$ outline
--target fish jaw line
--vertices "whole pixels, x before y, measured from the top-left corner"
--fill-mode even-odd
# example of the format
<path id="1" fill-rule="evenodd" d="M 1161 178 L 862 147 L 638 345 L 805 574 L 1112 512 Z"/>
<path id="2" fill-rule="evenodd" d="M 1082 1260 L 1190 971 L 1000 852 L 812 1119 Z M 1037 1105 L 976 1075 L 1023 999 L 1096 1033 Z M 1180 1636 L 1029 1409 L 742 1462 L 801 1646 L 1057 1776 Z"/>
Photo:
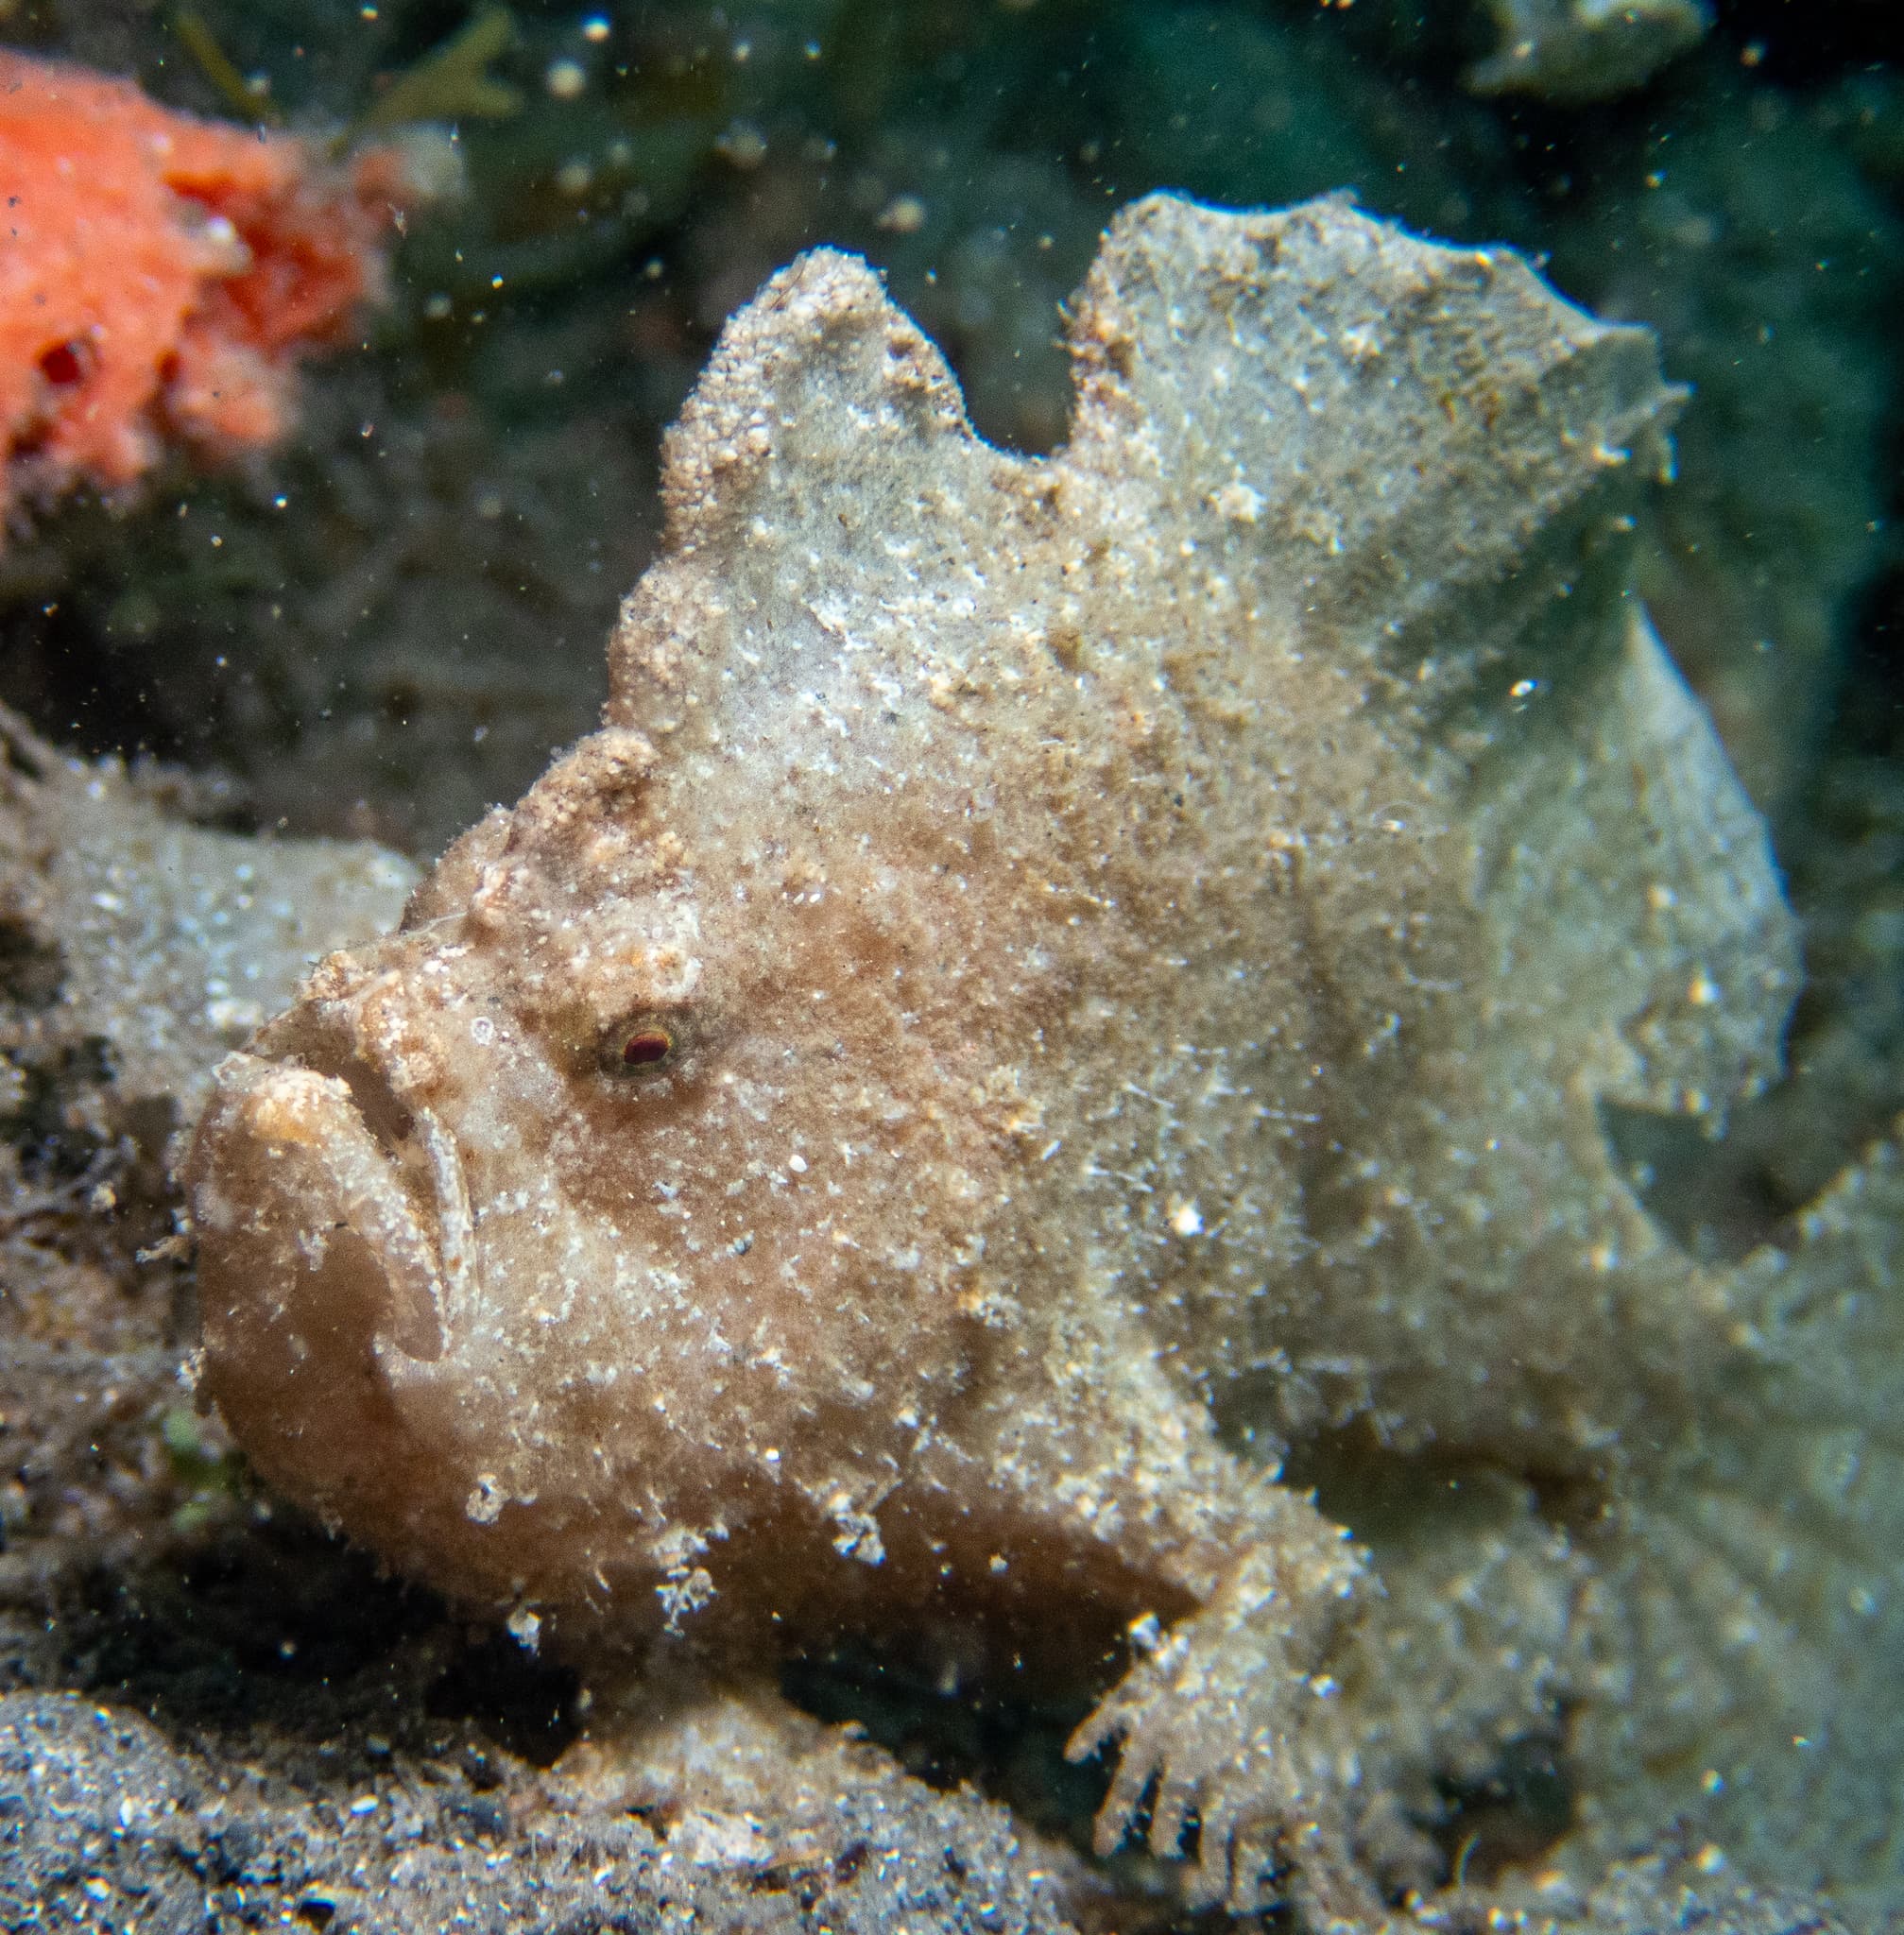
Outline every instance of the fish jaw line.
<path id="1" fill-rule="evenodd" d="M 413 1180 L 416 1169 L 391 1141 L 393 1119 L 415 1125 L 421 1119 L 408 1111 L 394 1119 L 377 1102 L 395 1103 L 388 1090 L 367 1087 L 370 1072 L 362 1063 L 342 1071 L 243 1055 L 232 1057 L 220 1071 L 218 1092 L 201 1131 L 194 1164 L 200 1177 L 194 1205 L 201 1226 L 217 1229 L 226 1178 L 250 1177 L 249 1214 L 260 1224 L 286 1207 L 295 1213 L 294 1242 L 311 1273 L 318 1272 L 341 1229 L 358 1238 L 384 1280 L 382 1309 L 369 1314 L 374 1342 L 424 1363 L 437 1361 L 449 1346 L 455 1276 L 469 1269 L 469 1209 L 449 1139 L 434 1122 L 424 1138 L 436 1199 L 427 1214 Z M 299 1301 L 289 1287 L 283 1293 L 287 1311 Z"/>

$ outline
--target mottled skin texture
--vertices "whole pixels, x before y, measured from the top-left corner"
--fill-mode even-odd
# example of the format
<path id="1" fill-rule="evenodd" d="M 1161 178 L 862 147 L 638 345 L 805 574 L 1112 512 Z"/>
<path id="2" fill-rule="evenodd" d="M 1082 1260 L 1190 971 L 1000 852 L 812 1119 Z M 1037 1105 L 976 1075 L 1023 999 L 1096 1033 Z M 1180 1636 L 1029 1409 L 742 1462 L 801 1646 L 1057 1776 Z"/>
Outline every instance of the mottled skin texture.
<path id="1" fill-rule="evenodd" d="M 1195 1810 L 1202 1887 L 1246 1905 L 1271 1869 L 1344 1870 L 1383 1768 L 1356 1773 L 1356 1723 L 1329 1676 L 1368 1591 L 1357 1550 L 1261 1454 L 1359 1420 L 1386 1444 L 1599 1481 L 1638 1419 L 1686 1416 L 1739 1354 L 1724 1288 L 1685 1268 L 1616 1174 L 1600 1111 L 1611 1100 L 1707 1124 L 1773 1071 L 1795 962 L 1762 836 L 1704 721 L 1621 590 L 1627 504 L 1662 463 L 1667 391 L 1643 332 L 1604 328 L 1559 301 L 1511 257 L 1432 248 L 1335 206 L 1235 217 L 1159 197 L 1122 216 L 1071 321 L 1081 391 L 1072 441 L 1048 463 L 1012 458 L 973 438 L 943 362 L 855 262 L 806 257 L 734 320 L 668 449 L 670 547 L 625 608 L 605 728 L 453 847 L 389 939 L 324 963 L 297 1004 L 224 1067 L 192 1161 L 211 1391 L 264 1473 L 401 1567 L 477 1601 L 555 1614 L 561 1631 L 730 1630 L 733 1655 L 944 1604 L 1015 1609 L 1030 1625 L 1136 1621 L 1132 1663 L 1073 1743 L 1124 1739 L 1101 1836 L 1114 1845 L 1155 1774 L 1152 1842 L 1169 1853 Z"/>

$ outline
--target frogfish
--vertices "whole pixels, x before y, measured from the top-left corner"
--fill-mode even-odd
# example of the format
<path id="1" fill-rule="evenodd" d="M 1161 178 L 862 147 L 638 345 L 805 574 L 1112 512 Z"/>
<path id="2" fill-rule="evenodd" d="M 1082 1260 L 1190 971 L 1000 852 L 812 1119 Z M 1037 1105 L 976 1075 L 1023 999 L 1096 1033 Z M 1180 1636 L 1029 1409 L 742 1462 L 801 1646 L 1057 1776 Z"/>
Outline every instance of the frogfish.
<path id="1" fill-rule="evenodd" d="M 1432 245 L 1332 199 L 1277 214 L 1219 212 L 1158 195 L 1122 213 L 1066 321 L 1077 388 L 1068 441 L 1046 458 L 1002 452 L 973 434 L 947 364 L 858 259 L 820 248 L 780 271 L 731 322 L 664 448 L 665 544 L 621 611 L 603 726 L 450 847 L 389 936 L 324 960 L 291 1006 L 221 1066 L 188 1163 L 204 1324 L 203 1383 L 265 1479 L 399 1569 L 573 1648 L 693 1649 L 755 1676 L 843 1631 L 901 1636 L 962 1620 L 1084 1681 L 1072 1753 L 1109 1760 L 1098 1847 L 1141 1827 L 1203 1898 L 1246 1908 L 1289 1886 L 1339 1904 L 1421 1872 L 1436 1782 L 1604 1689 L 1609 1648 L 1657 1662 L 1719 1656 L 1706 1587 L 1742 1604 L 1776 1575 L 1775 1527 L 1686 1591 L 1626 1592 L 1628 1558 L 1719 1494 L 1724 1437 L 1788 1371 L 1775 1334 L 1791 1251 L 1733 1267 L 1687 1255 L 1621 1157 L 1613 1116 L 1648 1117 L 1696 1151 L 1777 1074 L 1798 950 L 1761 822 L 1627 587 L 1634 505 L 1668 472 L 1674 390 L 1647 332 L 1589 317 L 1507 251 Z M 1755 1660 L 1785 1631 L 1771 1615 L 1659 1724 L 1707 1740 L 1751 1706 Z M 1389 1481 L 1427 1501 L 1400 1534 L 1362 1503 Z"/>

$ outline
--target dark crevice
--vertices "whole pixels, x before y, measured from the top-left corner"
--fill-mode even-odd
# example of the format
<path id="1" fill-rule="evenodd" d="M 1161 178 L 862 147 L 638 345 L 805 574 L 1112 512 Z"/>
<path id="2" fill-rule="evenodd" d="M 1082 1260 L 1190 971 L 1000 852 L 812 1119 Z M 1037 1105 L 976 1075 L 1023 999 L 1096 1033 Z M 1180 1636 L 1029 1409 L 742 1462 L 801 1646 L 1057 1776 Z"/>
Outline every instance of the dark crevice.
<path id="1" fill-rule="evenodd" d="M 1557 1721 L 1553 1734 L 1512 1740 L 1505 1746 L 1485 1776 L 1472 1781 L 1443 1783 L 1440 1789 L 1447 1812 L 1432 1828 L 1432 1838 L 1443 1856 L 1448 1881 L 1456 1886 L 1488 1886 L 1500 1882 L 1513 1871 L 1532 1869 L 1573 1828 L 1576 1815 L 1574 1792 L 1564 1767 L 1561 1727 Z"/>
<path id="2" fill-rule="evenodd" d="M 1618 1170 L 1654 1221 L 1683 1252 L 1703 1262 L 1736 1262 L 1774 1238 L 1798 1205 L 1790 1201 L 1765 1162 L 1760 1141 L 1738 1120 L 1730 1135 L 1710 1137 L 1701 1118 L 1601 1102 L 1602 1125 Z"/>
<path id="3" fill-rule="evenodd" d="M 26 921 L 0 916 L 0 1001 L 30 1013 L 45 1012 L 59 1000 L 64 979 L 64 964 L 60 949 Z"/>
<path id="4" fill-rule="evenodd" d="M 505 1634 L 490 1634 L 456 1654 L 425 1695 L 425 1710 L 436 1719 L 470 1719 L 507 1752 L 538 1767 L 550 1767 L 582 1734 L 577 1700 L 581 1682 L 574 1669 L 539 1658 Z"/>

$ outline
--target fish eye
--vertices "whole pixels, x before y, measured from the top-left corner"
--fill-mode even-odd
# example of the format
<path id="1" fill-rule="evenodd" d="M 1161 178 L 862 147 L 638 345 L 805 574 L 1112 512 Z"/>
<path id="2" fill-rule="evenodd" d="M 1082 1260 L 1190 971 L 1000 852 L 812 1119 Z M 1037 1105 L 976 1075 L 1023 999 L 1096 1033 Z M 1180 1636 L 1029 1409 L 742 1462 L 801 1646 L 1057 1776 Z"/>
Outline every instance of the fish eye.
<path id="1" fill-rule="evenodd" d="M 683 1049 L 682 1034 L 677 1023 L 659 1016 L 644 1014 L 627 1018 L 607 1032 L 602 1041 L 601 1061 L 606 1071 L 620 1078 L 649 1078 L 669 1072 L 678 1064 Z"/>

